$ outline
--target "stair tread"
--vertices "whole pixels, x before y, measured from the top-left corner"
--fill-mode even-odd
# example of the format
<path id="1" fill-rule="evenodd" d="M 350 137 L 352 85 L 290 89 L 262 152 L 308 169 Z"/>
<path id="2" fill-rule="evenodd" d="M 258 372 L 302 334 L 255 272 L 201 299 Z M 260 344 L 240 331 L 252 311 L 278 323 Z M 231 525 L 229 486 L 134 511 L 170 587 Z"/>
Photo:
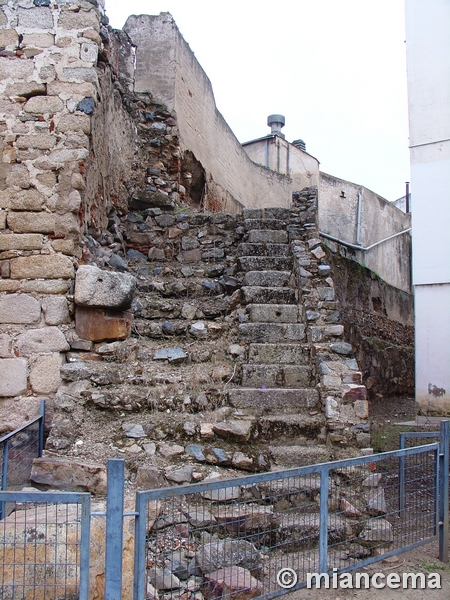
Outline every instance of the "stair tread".
<path id="1" fill-rule="evenodd" d="M 259 256 L 282 257 L 289 256 L 289 245 L 284 243 L 269 243 L 243 243 L 238 246 L 238 251 L 241 256 Z"/>
<path id="2" fill-rule="evenodd" d="M 296 289 L 288 287 L 248 286 L 242 286 L 241 289 L 243 304 L 298 304 L 298 293 Z"/>
<path id="3" fill-rule="evenodd" d="M 244 257 L 238 257 L 238 264 L 241 271 L 270 270 L 279 270 L 285 271 L 291 269 L 293 265 L 293 259 L 291 256 L 287 257 L 254 256 L 246 256 Z"/>

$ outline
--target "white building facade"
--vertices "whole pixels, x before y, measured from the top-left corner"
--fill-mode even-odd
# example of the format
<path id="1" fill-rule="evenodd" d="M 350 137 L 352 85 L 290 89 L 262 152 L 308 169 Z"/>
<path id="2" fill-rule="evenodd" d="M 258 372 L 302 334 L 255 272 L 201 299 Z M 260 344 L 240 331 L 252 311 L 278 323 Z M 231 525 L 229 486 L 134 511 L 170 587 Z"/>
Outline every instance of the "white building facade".
<path id="1" fill-rule="evenodd" d="M 416 399 L 423 413 L 450 414 L 450 4 L 449 0 L 406 0 L 406 35 L 411 173 L 411 186 L 414 197 L 414 209 L 412 217 L 413 237 L 413 280 L 415 292 L 416 364 Z"/>

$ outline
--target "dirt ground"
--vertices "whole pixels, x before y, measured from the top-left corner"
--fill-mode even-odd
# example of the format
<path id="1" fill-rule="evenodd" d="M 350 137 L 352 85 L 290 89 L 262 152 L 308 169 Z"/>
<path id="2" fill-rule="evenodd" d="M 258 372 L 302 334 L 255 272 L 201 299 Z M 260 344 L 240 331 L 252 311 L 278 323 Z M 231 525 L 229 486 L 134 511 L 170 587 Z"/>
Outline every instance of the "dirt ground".
<path id="1" fill-rule="evenodd" d="M 438 547 L 436 542 L 415 549 L 392 558 L 381 561 L 360 570 L 369 574 L 380 573 L 387 575 L 391 573 L 396 573 L 400 574 L 413 572 L 418 573 L 439 573 L 441 577 L 441 589 L 387 589 L 358 589 L 327 590 L 305 589 L 288 594 L 291 600 L 391 600 L 442 600 L 450 600 L 450 563 L 444 564 L 438 560 Z"/>

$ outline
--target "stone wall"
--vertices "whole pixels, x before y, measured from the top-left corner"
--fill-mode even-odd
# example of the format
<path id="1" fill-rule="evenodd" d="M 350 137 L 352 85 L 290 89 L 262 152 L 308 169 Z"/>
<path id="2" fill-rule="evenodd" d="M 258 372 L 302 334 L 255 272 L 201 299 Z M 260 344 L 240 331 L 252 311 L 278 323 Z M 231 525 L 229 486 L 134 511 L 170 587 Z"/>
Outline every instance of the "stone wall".
<path id="1" fill-rule="evenodd" d="M 345 247 L 329 242 L 327 248 L 328 259 L 333 267 L 333 277 L 337 296 L 341 303 L 342 321 L 345 327 L 346 338 L 352 343 L 370 398 L 373 399 L 377 396 L 414 395 L 414 297 L 388 284 L 367 268 L 356 263 L 352 258 L 346 256 L 347 251 Z"/>
<path id="2" fill-rule="evenodd" d="M 405 213 L 377 194 L 364 187 L 321 172 L 319 191 L 319 223 L 320 231 L 348 243 L 357 245 L 358 194 L 361 194 L 360 245 L 366 247 L 411 227 L 411 215 Z M 354 249 L 353 259 L 375 272 L 388 283 L 406 292 L 411 293 L 411 235 L 407 233 L 389 240 L 366 251 Z"/>
<path id="3" fill-rule="evenodd" d="M 75 270 L 81 257 L 82 199 L 86 184 L 86 162 L 89 157 L 92 112 L 97 102 L 99 83 L 96 66 L 99 49 L 102 8 L 95 3 L 37 0 L 33 2 L 1 3 L 0 16 L 0 76 L 0 126 L 2 138 L 0 217 L 0 396 L 2 432 L 37 414 L 40 395 L 54 394 L 61 381 L 59 371 L 68 344 L 64 333 L 70 327 L 72 306 L 70 296 Z"/>

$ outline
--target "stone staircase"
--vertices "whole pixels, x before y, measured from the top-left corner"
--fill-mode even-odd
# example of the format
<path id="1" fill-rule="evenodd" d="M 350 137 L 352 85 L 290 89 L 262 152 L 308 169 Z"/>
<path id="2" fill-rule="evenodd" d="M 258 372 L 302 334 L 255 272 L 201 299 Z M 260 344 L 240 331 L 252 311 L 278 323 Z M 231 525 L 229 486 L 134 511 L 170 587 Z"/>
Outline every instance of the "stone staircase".
<path id="1" fill-rule="evenodd" d="M 242 366 L 241 386 L 228 391 L 228 402 L 244 416 L 253 416 L 257 418 L 260 438 L 269 443 L 269 452 L 276 466 L 297 466 L 328 459 L 330 455 L 329 449 L 323 444 L 324 436 L 325 418 L 321 410 L 319 394 L 315 387 L 316 381 L 315 369 L 311 362 L 311 350 L 307 338 L 302 305 L 299 296 L 301 292 L 293 269 L 294 261 L 290 245 L 289 230 L 292 213 L 288 209 L 275 208 L 271 209 L 244 209 L 245 241 L 238 246 L 238 266 L 244 274 L 240 300 L 246 307 L 248 321 L 238 325 L 241 341 L 249 345 L 246 361 Z"/>
<path id="2" fill-rule="evenodd" d="M 132 337 L 116 341 L 83 337 L 79 328 L 68 328 L 66 336 L 71 348 L 61 369 L 62 382 L 55 399 L 55 415 L 45 449 L 53 455 L 104 462 L 108 457 L 124 457 L 131 474 L 152 470 L 152 481 L 136 481 L 145 487 L 202 480 L 217 470 L 227 477 L 243 471 L 251 472 L 305 465 L 347 456 L 368 445 L 366 392 L 350 345 L 342 341 L 343 329 L 330 271 L 317 235 L 315 221 L 316 189 L 301 191 L 291 209 L 245 209 L 242 215 L 213 214 L 154 208 L 134 210 L 120 221 L 126 252 L 125 268 L 137 278 L 138 289 L 130 309 L 133 314 Z M 89 264 L 102 264 L 106 246 L 101 242 L 90 246 Z"/>

